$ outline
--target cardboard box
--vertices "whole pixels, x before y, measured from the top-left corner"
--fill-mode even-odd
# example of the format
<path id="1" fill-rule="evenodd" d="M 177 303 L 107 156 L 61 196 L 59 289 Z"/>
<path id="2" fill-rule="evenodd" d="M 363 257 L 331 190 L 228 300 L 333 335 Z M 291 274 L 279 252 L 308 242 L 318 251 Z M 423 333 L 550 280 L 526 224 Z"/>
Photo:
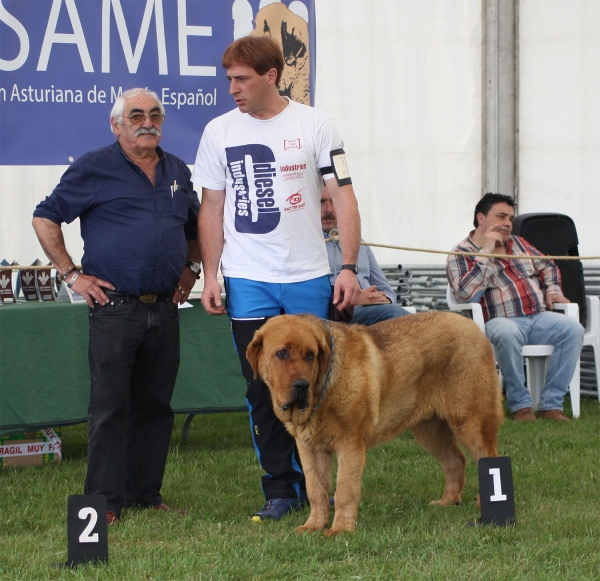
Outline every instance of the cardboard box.
<path id="1" fill-rule="evenodd" d="M 0 436 L 0 467 L 29 466 L 40 466 L 53 462 L 61 463 L 62 457 L 62 447 L 59 429 L 48 428 L 43 430 Z"/>

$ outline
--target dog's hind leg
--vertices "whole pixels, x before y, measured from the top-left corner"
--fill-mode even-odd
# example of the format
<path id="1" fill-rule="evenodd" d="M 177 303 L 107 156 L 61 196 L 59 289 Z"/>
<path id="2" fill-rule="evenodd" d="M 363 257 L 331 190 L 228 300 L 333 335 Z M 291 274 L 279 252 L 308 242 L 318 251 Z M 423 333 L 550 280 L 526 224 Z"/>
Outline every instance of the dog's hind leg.
<path id="1" fill-rule="evenodd" d="M 332 476 L 332 453 L 320 450 L 310 449 L 301 440 L 296 440 L 305 477 L 308 497 L 310 504 L 310 514 L 305 524 L 295 529 L 298 533 L 314 532 L 325 528 L 329 522 L 329 515 L 330 509 L 329 498 Z"/>
<path id="2" fill-rule="evenodd" d="M 497 438 L 504 416 L 499 393 L 492 392 L 496 399 L 489 398 L 482 406 L 471 408 L 470 413 L 455 418 L 451 413 L 448 418 L 448 422 L 458 441 L 466 450 L 476 463 L 483 457 L 498 457 Z"/>
<path id="3" fill-rule="evenodd" d="M 458 440 L 465 448 L 476 463 L 482 458 L 487 457 L 498 457 L 497 440 L 497 428 L 488 424 L 486 425 L 477 421 L 471 425 L 467 425 L 456 430 L 456 435 Z"/>
<path id="4" fill-rule="evenodd" d="M 466 459 L 458 445 L 455 436 L 445 420 L 435 417 L 429 420 L 424 421 L 412 428 L 412 432 L 420 445 L 440 462 L 445 476 L 445 486 L 443 495 L 441 499 L 433 501 L 429 504 L 438 505 L 454 505 L 461 502 L 461 495 L 465 482 L 465 469 Z"/>
<path id="5" fill-rule="evenodd" d="M 497 436 L 502 420 L 498 415 L 491 412 L 488 414 L 483 414 L 464 423 L 459 427 L 455 427 L 455 432 L 458 440 L 477 464 L 482 457 L 498 457 L 497 440 Z M 480 500 L 479 493 L 476 497 L 476 505 L 480 509 Z"/>
<path id="6" fill-rule="evenodd" d="M 477 463 L 481 457 L 498 457 L 497 437 L 504 418 L 504 413 L 501 396 L 501 388 L 492 351 L 489 348 L 489 343 L 480 332 L 474 341 L 464 343 L 469 344 L 468 353 L 456 354 L 455 363 L 448 371 L 448 380 L 446 384 L 446 418 L 459 443 Z M 466 357 L 470 357 L 470 364 L 467 370 L 464 369 Z"/>

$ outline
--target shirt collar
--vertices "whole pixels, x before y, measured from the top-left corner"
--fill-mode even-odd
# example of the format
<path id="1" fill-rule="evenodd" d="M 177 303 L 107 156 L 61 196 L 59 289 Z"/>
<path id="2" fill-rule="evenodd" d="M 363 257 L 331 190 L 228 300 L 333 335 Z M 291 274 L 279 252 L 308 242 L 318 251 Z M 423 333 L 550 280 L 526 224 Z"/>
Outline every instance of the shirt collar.
<path id="1" fill-rule="evenodd" d="M 131 162 L 131 161 L 125 153 L 118 141 L 115 141 L 114 145 L 114 149 L 120 153 L 127 161 Z M 155 150 L 159 158 L 159 161 L 162 161 L 166 156 L 165 152 L 159 147 L 161 146 L 157 146 Z"/>
<path id="2" fill-rule="evenodd" d="M 480 250 L 480 247 L 476 244 L 474 242 L 472 238 L 473 234 L 474 234 L 475 230 L 472 230 L 469 234 L 467 238 L 468 243 L 474 247 L 475 249 Z"/>

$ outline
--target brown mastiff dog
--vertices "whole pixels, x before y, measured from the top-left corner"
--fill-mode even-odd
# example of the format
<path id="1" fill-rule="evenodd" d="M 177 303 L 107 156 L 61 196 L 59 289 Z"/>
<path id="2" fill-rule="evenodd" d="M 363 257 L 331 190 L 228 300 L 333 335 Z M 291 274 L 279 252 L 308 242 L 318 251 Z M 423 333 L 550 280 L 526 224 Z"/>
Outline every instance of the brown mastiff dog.
<path id="1" fill-rule="evenodd" d="M 276 414 L 296 440 L 305 476 L 311 509 L 308 521 L 296 530 L 300 533 L 325 529 L 329 522 L 329 495 L 332 477 L 332 454 L 337 453 L 338 468 L 333 526 L 324 533 L 329 536 L 355 529 L 367 448 L 410 429 L 423 448 L 439 460 L 445 475 L 445 487 L 442 498 L 430 504 L 453 505 L 460 502 L 465 479 L 465 457 L 458 444 L 463 446 L 477 463 L 480 458 L 497 456 L 497 435 L 503 420 L 501 395 L 492 348 L 486 337 L 472 321 L 453 313 L 429 312 L 386 321 L 369 327 L 328 322 L 311 315 L 283 315 L 272 318 L 258 330 L 246 352 L 254 371 L 268 384 Z"/>

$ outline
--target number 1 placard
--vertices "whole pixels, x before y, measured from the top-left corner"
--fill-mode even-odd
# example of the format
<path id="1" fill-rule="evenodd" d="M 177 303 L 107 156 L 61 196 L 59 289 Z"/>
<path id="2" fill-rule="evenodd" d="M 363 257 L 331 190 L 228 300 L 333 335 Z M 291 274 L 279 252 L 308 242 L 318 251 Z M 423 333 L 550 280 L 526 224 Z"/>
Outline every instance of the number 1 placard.
<path id="1" fill-rule="evenodd" d="M 91 561 L 108 563 L 108 539 L 106 517 L 107 506 L 105 497 L 101 495 L 71 495 L 68 499 L 68 555 L 67 566 L 71 567 Z"/>
<path id="2" fill-rule="evenodd" d="M 515 523 L 514 493 L 511 462 L 509 457 L 498 457 L 494 458 L 481 458 L 478 463 L 481 515 L 481 523 L 503 526 Z"/>

